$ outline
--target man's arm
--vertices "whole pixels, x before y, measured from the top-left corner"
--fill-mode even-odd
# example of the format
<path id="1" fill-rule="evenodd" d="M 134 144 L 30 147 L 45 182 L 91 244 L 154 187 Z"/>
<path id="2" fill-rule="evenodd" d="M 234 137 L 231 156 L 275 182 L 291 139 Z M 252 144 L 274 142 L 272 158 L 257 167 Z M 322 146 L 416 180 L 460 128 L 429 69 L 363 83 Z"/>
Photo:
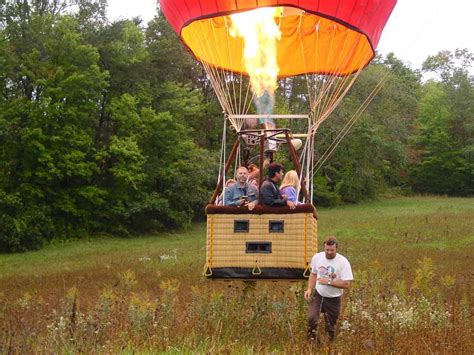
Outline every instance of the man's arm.
<path id="1" fill-rule="evenodd" d="M 258 197 L 258 189 L 254 186 L 250 184 L 248 184 L 248 202 L 252 202 L 257 201 Z"/>
<path id="2" fill-rule="evenodd" d="M 274 186 L 270 183 L 265 181 L 261 188 L 262 201 L 264 205 L 273 206 L 284 206 L 288 203 L 286 203 L 286 198 L 284 199 L 275 198 L 274 191 Z"/>
<path id="3" fill-rule="evenodd" d="M 353 280 L 332 280 L 330 284 L 328 284 L 329 280 L 328 278 L 320 278 L 316 280 L 323 285 L 327 285 L 333 287 L 341 289 L 348 289 L 352 286 Z"/>
<path id="4" fill-rule="evenodd" d="M 315 288 L 316 283 L 317 279 L 317 274 L 315 273 L 311 273 L 309 278 L 308 281 L 307 289 L 304 294 L 304 296 L 306 300 L 310 300 L 312 293 Z"/>
<path id="5" fill-rule="evenodd" d="M 241 201 L 239 200 L 235 200 L 234 202 L 233 197 L 234 195 L 232 189 L 226 188 L 225 193 L 225 198 L 224 205 L 227 206 L 237 206 L 241 205 Z"/>
<path id="6" fill-rule="evenodd" d="M 273 206 L 286 206 L 287 204 L 287 200 L 285 199 L 272 199 L 272 201 L 270 205 Z"/>
<path id="7" fill-rule="evenodd" d="M 260 192 L 262 200 L 262 203 L 265 205 L 271 205 L 272 200 L 273 200 L 271 188 L 267 182 L 264 182 L 261 187 Z"/>

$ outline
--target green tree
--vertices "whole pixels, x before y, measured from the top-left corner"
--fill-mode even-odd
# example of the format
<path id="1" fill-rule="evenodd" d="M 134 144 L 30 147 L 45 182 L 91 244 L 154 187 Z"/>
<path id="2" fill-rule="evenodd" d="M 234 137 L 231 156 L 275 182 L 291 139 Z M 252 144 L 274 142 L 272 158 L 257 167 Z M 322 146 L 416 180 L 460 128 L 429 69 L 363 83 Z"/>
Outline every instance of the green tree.
<path id="1" fill-rule="evenodd" d="M 88 186 L 96 168 L 90 122 L 95 111 L 98 96 L 106 84 L 107 74 L 102 72 L 97 64 L 99 56 L 96 50 L 85 42 L 76 31 L 77 24 L 73 18 L 54 14 L 45 10 L 46 6 L 37 9 L 25 3 L 14 3 L 8 8 L 4 29 L 8 42 L 8 61 L 12 63 L 4 74 L 3 86 L 4 98 L 0 115 L 0 130 L 5 137 L 0 152 L 1 160 L 3 197 L 1 201 L 2 225 L 1 249 L 18 250 L 40 246 L 42 237 L 51 237 L 55 232 L 76 233 L 77 226 L 87 226 L 87 218 L 93 214 L 88 197 L 78 193 L 78 186 Z"/>
<path id="2" fill-rule="evenodd" d="M 453 134 L 455 121 L 455 115 L 451 109 L 448 96 L 442 84 L 432 82 L 425 85 L 420 105 L 418 124 L 419 133 L 415 140 L 416 146 L 419 150 L 419 161 L 412 168 L 415 190 L 422 192 L 451 194 L 458 195 L 469 194 L 473 192 L 472 180 L 474 176 L 474 165 L 464 153 L 463 147 Z"/>
<path id="3" fill-rule="evenodd" d="M 0 33 L 1 92 L 0 131 L 0 251 L 16 251 L 40 247 L 43 241 L 55 237 L 65 238 L 98 231 L 125 232 L 187 226 L 192 219 L 201 216 L 215 172 L 215 161 L 212 154 L 193 143 L 194 130 L 186 122 L 204 117 L 206 105 L 199 90 L 192 85 L 169 81 L 157 82 L 154 77 L 159 70 L 151 71 L 151 55 L 139 20 L 106 23 L 103 2 L 81 0 L 77 12 L 67 15 L 62 2 L 9 2 L 4 7 L 6 16 L 1 20 Z"/>
<path id="4" fill-rule="evenodd" d="M 474 83 L 473 78 L 469 73 L 474 57 L 469 51 L 458 49 L 454 52 L 443 51 L 434 56 L 429 56 L 423 65 L 424 72 L 433 72 L 439 75 L 439 80 L 428 82 L 424 88 L 418 118 L 418 132 L 414 139 L 414 145 L 418 150 L 418 160 L 414 162 L 412 169 L 414 187 L 417 191 L 435 193 L 443 193 L 457 195 L 471 195 L 474 191 Z"/>
<path id="5" fill-rule="evenodd" d="M 150 81 L 150 86 L 155 94 L 153 105 L 154 109 L 160 111 L 163 104 L 181 116 L 182 122 L 192 129 L 195 141 L 200 147 L 213 150 L 219 149 L 220 145 L 219 137 L 222 130 L 222 111 L 209 79 L 205 73 L 201 63 L 197 61 L 183 44 L 160 11 L 149 24 L 146 30 L 146 42 L 150 57 L 150 61 L 147 70 Z M 203 105 L 202 109 L 199 113 L 191 112 L 187 109 L 188 101 L 194 101 L 198 95 Z M 172 101 L 169 99 L 168 88 L 169 83 L 174 86 L 178 85 L 180 89 L 170 91 L 182 94 Z M 196 107 L 192 102 L 190 107 Z"/>

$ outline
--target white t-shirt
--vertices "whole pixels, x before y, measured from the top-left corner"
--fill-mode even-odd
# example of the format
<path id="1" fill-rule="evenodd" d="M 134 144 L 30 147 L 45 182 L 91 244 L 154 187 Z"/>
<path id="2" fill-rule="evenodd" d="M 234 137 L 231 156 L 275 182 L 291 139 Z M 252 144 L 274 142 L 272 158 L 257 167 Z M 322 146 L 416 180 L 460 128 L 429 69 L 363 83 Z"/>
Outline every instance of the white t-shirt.
<path id="1" fill-rule="evenodd" d="M 317 274 L 317 278 L 328 278 L 332 280 L 353 280 L 352 270 L 349 262 L 345 257 L 337 253 L 333 259 L 327 259 L 324 252 L 319 252 L 312 257 L 311 265 L 312 273 Z M 316 289 L 321 296 L 330 298 L 342 296 L 344 290 L 328 285 L 324 285 L 317 282 L 316 285 Z"/>

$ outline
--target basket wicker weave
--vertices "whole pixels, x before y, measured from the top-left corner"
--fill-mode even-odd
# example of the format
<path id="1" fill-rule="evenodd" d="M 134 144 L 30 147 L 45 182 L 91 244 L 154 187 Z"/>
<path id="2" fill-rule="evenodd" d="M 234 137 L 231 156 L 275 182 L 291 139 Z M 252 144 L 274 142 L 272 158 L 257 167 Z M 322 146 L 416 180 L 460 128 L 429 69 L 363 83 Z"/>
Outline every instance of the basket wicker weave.
<path id="1" fill-rule="evenodd" d="M 317 222 L 313 205 L 300 205 L 294 210 L 282 207 L 256 206 L 255 210 L 249 212 L 247 208 L 208 206 L 207 211 L 207 241 L 206 276 L 210 278 L 269 278 L 276 279 L 280 278 L 301 279 L 308 275 L 308 266 L 317 249 Z M 239 230 L 236 226 L 236 222 L 245 228 Z"/>

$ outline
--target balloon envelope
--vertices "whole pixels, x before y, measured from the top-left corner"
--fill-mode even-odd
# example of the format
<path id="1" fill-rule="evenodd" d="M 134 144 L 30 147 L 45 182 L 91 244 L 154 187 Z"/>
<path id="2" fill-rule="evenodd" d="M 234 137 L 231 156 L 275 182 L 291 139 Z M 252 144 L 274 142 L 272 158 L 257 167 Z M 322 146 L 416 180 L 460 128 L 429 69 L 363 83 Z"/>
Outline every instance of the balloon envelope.
<path id="1" fill-rule="evenodd" d="M 245 67 L 241 59 L 244 45 L 242 38 L 230 36 L 229 30 L 232 22 L 229 15 L 234 13 L 253 10 L 260 7 L 269 7 L 282 6 L 281 15 L 275 19 L 281 30 L 281 39 L 277 44 L 277 57 L 280 77 L 309 73 L 336 75 L 348 75 L 366 66 L 373 57 L 383 29 L 396 3 L 396 0 L 287 0 L 283 2 L 279 0 L 228 0 L 224 1 L 208 0 L 161 0 L 160 5 L 164 14 L 174 29 L 197 58 L 213 67 L 245 74 Z"/>

